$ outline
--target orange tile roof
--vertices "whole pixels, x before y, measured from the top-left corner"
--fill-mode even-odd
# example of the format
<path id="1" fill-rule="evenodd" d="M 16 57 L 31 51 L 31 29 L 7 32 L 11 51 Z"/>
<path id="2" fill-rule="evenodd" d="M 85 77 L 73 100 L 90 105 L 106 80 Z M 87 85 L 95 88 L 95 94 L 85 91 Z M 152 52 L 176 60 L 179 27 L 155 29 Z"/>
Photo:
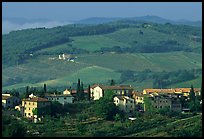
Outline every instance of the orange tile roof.
<path id="1" fill-rule="evenodd" d="M 98 84 L 94 84 L 96 85 L 91 86 L 91 88 L 94 88 L 98 86 L 104 90 L 109 90 L 107 89 L 114 90 L 122 90 L 126 89 L 129 90 L 133 90 L 134 88 L 129 85 L 125 85 L 115 86 L 106 86 Z"/>
<path id="2" fill-rule="evenodd" d="M 161 93 L 159 92 L 168 93 L 174 93 L 174 89 L 143 89 L 148 93 L 150 92 L 155 93 L 153 92 Z"/>
<path id="3" fill-rule="evenodd" d="M 2 96 L 2 100 L 6 100 L 11 97 L 13 96 Z"/>
<path id="4" fill-rule="evenodd" d="M 183 92 L 190 92 L 190 89 L 192 88 L 174 88 L 170 89 L 143 89 L 148 93 L 150 92 L 155 93 L 153 92 L 162 93 L 168 93 Z M 195 93 L 196 92 L 200 92 L 200 88 L 194 88 Z"/>
<path id="5" fill-rule="evenodd" d="M 22 99 L 24 101 L 39 102 L 49 102 L 49 100 L 44 98 L 36 97 L 32 97 L 34 98 L 30 98 Z"/>

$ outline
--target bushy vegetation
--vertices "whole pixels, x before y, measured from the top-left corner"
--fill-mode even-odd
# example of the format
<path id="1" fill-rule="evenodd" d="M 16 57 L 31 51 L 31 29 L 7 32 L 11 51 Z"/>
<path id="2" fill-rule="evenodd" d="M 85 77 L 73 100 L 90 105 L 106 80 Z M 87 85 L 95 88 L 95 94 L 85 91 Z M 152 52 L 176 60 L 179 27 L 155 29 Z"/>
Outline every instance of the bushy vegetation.
<path id="1" fill-rule="evenodd" d="M 128 80 L 133 82 L 137 81 L 138 82 L 142 82 L 148 79 L 151 79 L 153 83 L 153 88 L 163 88 L 172 84 L 179 83 L 184 81 L 188 81 L 196 78 L 203 74 L 201 69 L 184 70 L 180 70 L 169 72 L 165 71 L 161 72 L 156 72 L 149 70 L 151 69 L 146 69 L 146 70 L 139 72 L 135 72 L 130 70 L 126 70 L 121 72 L 120 81 L 120 83 L 123 83 Z"/>

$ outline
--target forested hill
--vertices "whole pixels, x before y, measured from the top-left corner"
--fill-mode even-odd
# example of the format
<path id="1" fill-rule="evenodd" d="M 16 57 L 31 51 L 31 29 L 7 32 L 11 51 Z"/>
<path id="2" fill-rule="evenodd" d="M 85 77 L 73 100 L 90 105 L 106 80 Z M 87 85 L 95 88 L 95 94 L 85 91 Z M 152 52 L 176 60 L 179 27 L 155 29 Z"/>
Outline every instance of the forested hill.
<path id="1" fill-rule="evenodd" d="M 19 31 L 15 31 L 8 33 L 10 34 L 3 35 L 2 39 L 3 43 L 2 47 L 3 53 L 2 62 L 4 66 L 18 65 L 24 63 L 27 58 L 28 60 L 31 54 L 41 55 L 40 51 L 44 49 L 56 47 L 61 44 L 68 44 L 64 52 L 73 54 L 87 53 L 91 53 L 94 51 L 91 51 L 85 47 L 71 46 L 75 41 L 74 37 L 83 36 L 95 36 L 103 36 L 117 43 L 110 42 L 109 41 L 107 45 L 103 45 L 93 52 L 105 52 L 114 51 L 120 53 L 151 53 L 176 51 L 201 52 L 202 32 L 201 27 L 197 27 L 182 25 L 173 25 L 169 23 L 163 24 L 147 23 L 139 21 L 131 20 L 123 20 L 119 21 L 114 21 L 110 23 L 94 25 L 73 24 L 71 25 L 61 26 L 49 29 L 45 28 L 28 29 Z M 49 54 L 49 51 L 46 51 L 46 54 Z M 102 41 L 97 43 L 103 43 Z"/>

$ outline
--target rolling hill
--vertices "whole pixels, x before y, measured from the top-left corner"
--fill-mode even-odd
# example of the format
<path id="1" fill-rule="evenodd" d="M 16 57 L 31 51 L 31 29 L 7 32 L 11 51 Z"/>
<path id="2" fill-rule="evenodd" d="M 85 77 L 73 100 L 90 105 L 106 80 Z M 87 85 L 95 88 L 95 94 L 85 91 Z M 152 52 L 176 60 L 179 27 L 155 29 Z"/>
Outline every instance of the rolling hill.
<path id="1" fill-rule="evenodd" d="M 83 81 L 85 85 L 96 83 L 108 84 L 108 80 L 114 79 L 116 83 L 120 80 L 122 72 L 128 70 L 136 72 L 147 70 L 154 72 L 185 70 L 198 69 L 202 69 L 202 54 L 200 50 L 202 49 L 202 31 L 200 27 L 195 27 L 183 25 L 159 24 L 151 23 L 145 24 L 127 20 L 126 22 L 120 21 L 96 25 L 69 25 L 47 29 L 47 28 L 30 29 L 19 31 L 15 31 L 3 36 L 2 40 L 3 42 L 2 48 L 3 52 L 2 61 L 3 70 L 2 72 L 3 90 L 24 87 L 28 85 L 33 86 L 40 86 L 44 83 L 53 87 L 70 86 L 79 78 Z M 135 82 L 125 81 L 124 84 L 131 84 L 140 89 L 152 86 L 152 80 L 151 79 L 141 82 Z M 77 57 L 74 62 L 58 60 L 58 55 L 63 53 L 71 55 L 73 57 Z M 200 85 L 200 80 L 194 83 Z"/>

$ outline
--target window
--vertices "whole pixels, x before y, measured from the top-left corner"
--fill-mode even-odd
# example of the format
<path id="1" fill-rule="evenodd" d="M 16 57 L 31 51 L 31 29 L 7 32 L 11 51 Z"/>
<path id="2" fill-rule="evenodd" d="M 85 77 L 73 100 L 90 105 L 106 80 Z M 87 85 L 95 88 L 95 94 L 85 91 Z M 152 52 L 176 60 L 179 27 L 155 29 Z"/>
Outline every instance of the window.
<path id="1" fill-rule="evenodd" d="M 53 101 L 53 98 L 52 99 Z"/>
<path id="2" fill-rule="evenodd" d="M 157 106 L 154 107 L 157 108 Z"/>
<path id="3" fill-rule="evenodd" d="M 162 106 L 159 107 L 162 108 Z"/>
<path id="4" fill-rule="evenodd" d="M 30 116 L 30 113 L 27 114 Z"/>
<path id="5" fill-rule="evenodd" d="M 59 98 L 56 99 L 59 100 Z"/>
<path id="6" fill-rule="evenodd" d="M 153 102 L 156 103 L 156 100 Z"/>
<path id="7" fill-rule="evenodd" d="M 26 112 L 25 115 L 26 117 Z"/>
<path id="8" fill-rule="evenodd" d="M 29 104 L 30 106 L 30 101 Z"/>
<path id="9" fill-rule="evenodd" d="M 26 102 L 23 103 L 26 105 Z"/>
<path id="10" fill-rule="evenodd" d="M 34 101 L 33 104 L 34 106 Z"/>
<path id="11" fill-rule="evenodd" d="M 10 100 L 9 99 L 8 104 L 10 104 Z"/>
<path id="12" fill-rule="evenodd" d="M 160 102 L 161 104 L 161 101 Z"/>
<path id="13" fill-rule="evenodd" d="M 166 102 L 167 104 L 167 99 Z"/>
<path id="14" fill-rule="evenodd" d="M 66 99 L 66 97 L 63 98 Z"/>
<path id="15" fill-rule="evenodd" d="M 30 108 L 29 109 L 30 111 Z"/>
<path id="16" fill-rule="evenodd" d="M 141 97 L 140 100 L 143 100 Z"/>

